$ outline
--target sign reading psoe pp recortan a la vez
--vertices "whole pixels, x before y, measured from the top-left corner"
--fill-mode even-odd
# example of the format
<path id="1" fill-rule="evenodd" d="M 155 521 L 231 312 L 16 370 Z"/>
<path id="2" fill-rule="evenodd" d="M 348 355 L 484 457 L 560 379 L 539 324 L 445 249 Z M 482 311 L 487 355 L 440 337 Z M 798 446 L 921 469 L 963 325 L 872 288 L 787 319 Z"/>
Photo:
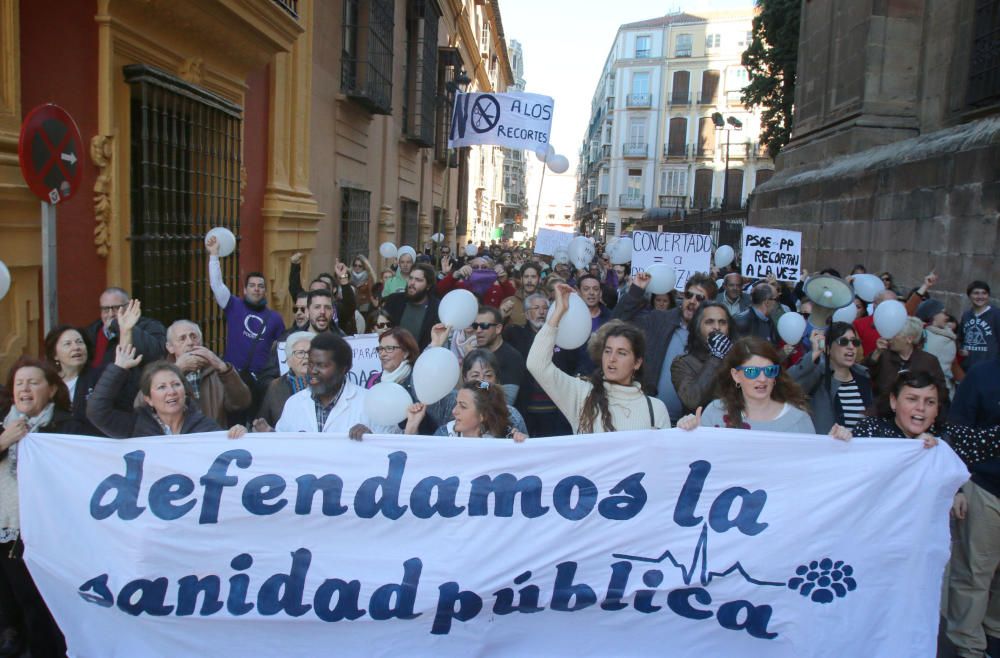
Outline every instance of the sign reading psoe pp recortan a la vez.
<path id="1" fill-rule="evenodd" d="M 554 102 L 551 97 L 528 93 L 507 94 L 495 93 L 468 93 L 456 95 L 448 143 L 449 148 L 476 145 L 497 145 L 515 149 L 534 150 L 549 145 Z"/>

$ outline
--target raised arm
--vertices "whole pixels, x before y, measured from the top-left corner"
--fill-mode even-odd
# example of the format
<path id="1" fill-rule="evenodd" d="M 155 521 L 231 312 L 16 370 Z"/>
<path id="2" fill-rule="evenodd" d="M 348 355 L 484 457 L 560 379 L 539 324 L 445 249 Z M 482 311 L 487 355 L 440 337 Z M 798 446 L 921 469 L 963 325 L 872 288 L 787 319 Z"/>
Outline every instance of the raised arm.
<path id="1" fill-rule="evenodd" d="M 216 238 L 213 236 L 206 241 L 206 246 L 209 252 L 209 280 L 212 291 L 217 303 L 222 309 L 226 308 L 231 297 L 231 292 L 223 281 L 223 277 L 219 257 L 219 245 Z"/>
<path id="2" fill-rule="evenodd" d="M 628 290 L 615 307 L 612 314 L 612 319 L 619 319 L 627 321 L 635 321 L 636 316 L 643 307 L 645 303 L 645 291 L 651 278 L 649 274 L 645 272 L 641 272 L 636 274 L 633 279 L 633 283 Z"/>
<path id="3" fill-rule="evenodd" d="M 134 411 L 123 411 L 115 408 L 114 403 L 128 380 L 129 370 L 141 362 L 143 357 L 136 356 L 134 347 L 119 345 L 116 350 L 115 362 L 107 366 L 87 401 L 87 418 L 96 427 L 110 438 L 130 438 L 135 426 L 136 417 Z"/>
<path id="4" fill-rule="evenodd" d="M 535 337 L 526 362 L 527 369 L 561 412 L 565 415 L 574 429 L 578 426 L 582 404 L 590 389 L 589 383 L 567 374 L 556 367 L 552 360 L 559 322 L 567 311 L 572 288 L 565 284 L 557 284 L 555 294 L 555 306 L 552 313 Z"/>

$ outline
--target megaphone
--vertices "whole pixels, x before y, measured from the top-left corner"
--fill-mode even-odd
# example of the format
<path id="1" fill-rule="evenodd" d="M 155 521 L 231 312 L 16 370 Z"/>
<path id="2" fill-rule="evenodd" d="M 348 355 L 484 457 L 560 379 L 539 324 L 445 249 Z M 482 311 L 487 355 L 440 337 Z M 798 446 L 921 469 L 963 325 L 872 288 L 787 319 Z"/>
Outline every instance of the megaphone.
<path id="1" fill-rule="evenodd" d="M 833 312 L 852 303 L 855 294 L 852 289 L 843 279 L 829 275 L 822 274 L 808 277 L 803 285 L 803 291 L 807 298 L 814 303 L 814 307 L 809 319 L 813 326 L 820 328 L 826 327 Z"/>

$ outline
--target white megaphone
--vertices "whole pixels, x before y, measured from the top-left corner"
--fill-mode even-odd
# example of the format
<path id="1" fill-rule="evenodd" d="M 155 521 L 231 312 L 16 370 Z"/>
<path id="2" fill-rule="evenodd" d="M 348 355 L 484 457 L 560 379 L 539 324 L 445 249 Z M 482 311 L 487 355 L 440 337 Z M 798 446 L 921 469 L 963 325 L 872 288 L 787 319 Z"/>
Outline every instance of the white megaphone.
<path id="1" fill-rule="evenodd" d="M 852 289 L 843 279 L 829 275 L 822 274 L 808 277 L 803 285 L 803 291 L 806 297 L 815 304 L 809 320 L 813 326 L 825 329 L 833 312 L 853 302 L 854 294 Z"/>

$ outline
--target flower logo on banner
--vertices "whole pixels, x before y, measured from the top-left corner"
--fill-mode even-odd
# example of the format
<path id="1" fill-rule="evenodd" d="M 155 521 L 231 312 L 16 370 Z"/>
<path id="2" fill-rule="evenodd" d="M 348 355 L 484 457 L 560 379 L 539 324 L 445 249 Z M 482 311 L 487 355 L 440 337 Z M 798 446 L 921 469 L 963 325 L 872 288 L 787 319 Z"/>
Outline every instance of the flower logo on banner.
<path id="1" fill-rule="evenodd" d="M 796 570 L 797 575 L 788 581 L 788 589 L 797 590 L 803 597 L 808 597 L 814 602 L 825 604 L 846 596 L 848 592 L 853 591 L 858 587 L 853 575 L 853 567 L 841 561 L 832 561 L 829 557 L 821 560 L 811 562 L 807 565 L 800 565 Z"/>

